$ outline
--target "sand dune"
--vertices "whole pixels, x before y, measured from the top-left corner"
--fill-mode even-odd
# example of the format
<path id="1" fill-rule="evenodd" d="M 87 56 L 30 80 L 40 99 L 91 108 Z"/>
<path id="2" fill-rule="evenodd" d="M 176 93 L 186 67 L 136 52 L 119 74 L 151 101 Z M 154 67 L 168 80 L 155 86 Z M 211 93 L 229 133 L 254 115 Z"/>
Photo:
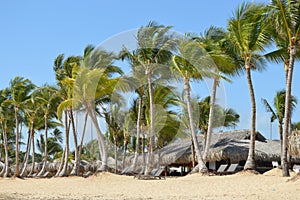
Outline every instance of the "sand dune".
<path id="1" fill-rule="evenodd" d="M 241 172 L 235 175 L 219 176 L 203 176 L 196 174 L 175 178 L 168 178 L 165 180 L 139 180 L 135 179 L 131 176 L 122 176 L 109 173 L 103 173 L 87 178 L 76 177 L 41 179 L 0 179 L 0 199 L 135 199 L 199 199 L 286 199 L 300 199 L 300 180 L 293 182 L 287 180 L 291 179 L 282 177 L 279 170 L 275 169 L 264 175 L 257 175 Z"/>

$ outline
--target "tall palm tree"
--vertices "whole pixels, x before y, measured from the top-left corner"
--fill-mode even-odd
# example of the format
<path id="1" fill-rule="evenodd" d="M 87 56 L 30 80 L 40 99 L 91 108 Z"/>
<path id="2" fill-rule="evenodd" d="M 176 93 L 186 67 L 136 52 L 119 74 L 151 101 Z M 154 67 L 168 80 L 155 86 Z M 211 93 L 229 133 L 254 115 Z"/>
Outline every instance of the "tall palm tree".
<path id="1" fill-rule="evenodd" d="M 16 158 L 16 168 L 15 175 L 16 177 L 20 177 L 19 158 L 19 133 L 20 135 L 19 128 L 19 116 L 21 113 L 22 109 L 24 109 L 27 102 L 31 99 L 30 95 L 35 86 L 29 79 L 27 79 L 18 76 L 13 79 L 10 82 L 9 88 L 11 96 L 10 97 L 7 101 L 13 105 L 15 114 L 15 126 L 16 146 L 15 156 Z"/>
<path id="2" fill-rule="evenodd" d="M 267 8 L 264 4 L 242 3 L 236 10 L 233 16 L 229 20 L 227 28 L 229 32 L 228 38 L 230 40 L 226 43 L 232 51 L 236 53 L 244 63 L 244 69 L 246 72 L 247 80 L 250 94 L 251 102 L 251 129 L 250 144 L 248 156 L 244 169 L 255 169 L 255 149 L 256 127 L 256 106 L 255 95 L 251 75 L 251 71 L 259 68 L 262 61 L 262 53 L 270 42 L 270 36 L 267 31 L 268 31 L 269 25 L 267 12 Z"/>
<path id="3" fill-rule="evenodd" d="M 22 168 L 20 176 L 24 176 L 27 167 L 29 155 L 30 153 L 31 147 L 34 148 L 33 145 L 35 145 L 31 142 L 34 141 L 34 136 L 36 128 L 43 122 L 39 116 L 40 116 L 43 114 L 39 108 L 38 104 L 33 97 L 33 94 L 31 94 L 31 100 L 29 101 L 27 101 L 26 108 L 24 109 L 25 121 L 27 125 L 28 129 L 28 135 L 27 146 L 25 155 L 23 163 L 23 168 Z M 35 157 L 33 152 L 32 157 L 32 167 L 34 168 Z"/>
<path id="4" fill-rule="evenodd" d="M 74 114 L 73 116 L 74 109 L 72 104 L 66 104 L 65 102 L 72 98 L 73 92 L 73 85 L 65 81 L 66 78 L 72 78 L 76 75 L 73 72 L 73 68 L 78 65 L 82 58 L 79 56 L 73 56 L 67 57 L 64 61 L 64 55 L 62 54 L 55 59 L 54 66 L 57 81 L 60 88 L 60 95 L 59 95 L 62 100 L 61 104 L 59 105 L 60 109 L 64 109 L 65 119 L 65 134 L 66 138 L 64 163 L 61 173 L 60 171 L 60 176 L 67 176 L 68 174 L 67 170 L 68 166 L 69 150 L 69 132 L 72 127 L 73 138 L 75 149 L 75 164 L 71 173 L 71 175 L 78 175 L 79 163 L 78 148 L 76 130 L 75 125 Z"/>
<path id="5" fill-rule="evenodd" d="M 13 128 L 13 108 L 8 104 L 6 102 L 10 95 L 8 89 L 5 89 L 0 91 L 0 119 L 2 134 L 3 143 L 5 156 L 4 157 L 5 162 L 5 166 L 3 170 L 3 174 L 1 174 L 0 176 L 2 175 L 6 178 L 9 174 L 9 153 L 8 138 L 9 130 L 10 132 Z"/>
<path id="6" fill-rule="evenodd" d="M 133 111 L 138 111 L 136 112 L 132 112 L 130 113 L 136 114 L 136 145 L 135 152 L 132 164 L 132 171 L 135 172 L 137 162 L 139 153 L 139 148 L 137 148 L 141 145 L 139 144 L 140 140 L 141 126 L 141 117 L 142 113 L 143 99 L 145 95 L 146 86 L 145 88 L 146 82 L 144 70 L 139 60 L 139 55 L 137 51 L 133 51 L 131 52 L 127 49 L 125 48 L 124 47 L 120 53 L 120 57 L 123 62 L 125 59 L 129 62 L 133 72 L 132 71 L 132 76 L 136 81 L 137 89 L 136 87 L 135 91 L 138 95 L 138 104 L 137 110 L 135 106 L 130 110 Z M 136 105 L 136 101 L 135 104 L 133 105 Z"/>
<path id="7" fill-rule="evenodd" d="M 190 83 L 191 79 L 196 80 L 201 80 L 208 74 L 205 67 L 200 64 L 202 60 L 201 59 L 203 57 L 203 49 L 198 46 L 195 42 L 191 41 L 187 38 L 182 39 L 184 40 L 179 41 L 178 51 L 179 51 L 178 55 L 174 55 L 172 61 L 171 68 L 173 71 L 175 76 L 183 78 L 184 82 L 184 89 L 186 100 L 188 114 L 189 122 L 189 127 L 190 129 L 194 147 L 196 153 L 198 164 L 199 170 L 202 172 L 207 172 L 207 169 L 203 160 L 199 146 L 198 140 L 196 134 L 195 123 L 193 114 L 192 110 L 191 97 L 191 90 Z"/>
<path id="8" fill-rule="evenodd" d="M 272 107 L 266 99 L 262 99 L 262 101 L 265 107 L 268 112 L 271 112 L 271 122 L 277 119 L 278 121 L 278 125 L 280 140 L 281 153 L 281 157 L 282 157 L 283 149 L 283 125 L 285 109 L 285 98 L 286 94 L 285 90 L 280 90 L 282 91 L 277 91 L 275 96 L 273 100 L 273 109 Z M 290 102 L 291 106 L 290 104 L 291 111 L 295 110 L 296 104 L 297 104 L 297 100 L 295 96 L 291 96 Z"/>
<path id="9" fill-rule="evenodd" d="M 195 39 L 206 51 L 209 57 L 211 58 L 212 62 L 211 68 L 217 74 L 213 78 L 213 85 L 211 93 L 210 109 L 209 114 L 209 120 L 207 133 L 207 137 L 205 137 L 204 146 L 203 160 L 206 161 L 210 145 L 211 136 L 213 129 L 213 120 L 215 117 L 214 109 L 216 102 L 217 87 L 218 87 L 221 77 L 225 80 L 230 81 L 220 74 L 226 74 L 233 75 L 236 71 L 234 67 L 234 60 L 224 49 L 222 44 L 226 37 L 226 32 L 221 28 L 219 28 L 212 26 L 207 30 L 205 31 L 203 36 L 197 37 Z"/>
<path id="10" fill-rule="evenodd" d="M 274 36 L 276 43 L 279 48 L 281 60 L 283 60 L 285 65 L 286 73 L 286 85 L 285 108 L 284 119 L 283 142 L 283 154 L 281 159 L 283 176 L 289 176 L 289 172 L 287 159 L 288 139 L 291 117 L 291 109 L 290 104 L 292 87 L 292 83 L 294 64 L 295 59 L 297 55 L 297 48 L 299 47 L 300 29 L 300 2 L 296 0 L 273 0 L 270 2 L 271 12 L 271 17 L 275 27 Z"/>
<path id="11" fill-rule="evenodd" d="M 91 47 L 89 50 L 85 50 L 85 54 L 82 60 L 78 64 L 74 65 L 72 71 L 73 77 L 66 77 L 63 82 L 68 85 L 72 85 L 72 97 L 64 101 L 58 108 L 58 116 L 61 117 L 62 111 L 64 107 L 81 107 L 87 112 L 93 123 L 96 129 L 98 140 L 100 155 L 101 153 L 102 165 L 99 170 L 107 170 L 107 153 L 106 153 L 104 137 L 101 131 L 98 123 L 97 114 L 98 106 L 105 106 L 105 103 L 109 102 L 110 98 L 114 91 L 117 84 L 120 79 L 118 77 L 114 78 L 111 78 L 114 73 L 122 74 L 122 71 L 117 67 L 112 65 L 114 57 L 113 55 L 101 49 L 95 49 L 93 52 Z"/>
<path id="12" fill-rule="evenodd" d="M 155 74 L 162 72 L 162 65 L 165 65 L 164 70 L 169 68 L 165 66 L 171 61 L 172 51 L 175 49 L 176 45 L 175 41 L 173 39 L 173 35 L 169 33 L 171 26 L 166 26 L 160 25 L 154 22 L 149 22 L 145 27 L 141 27 L 138 31 L 137 36 L 137 49 L 135 50 L 138 59 L 134 61 L 144 68 L 145 73 L 147 76 L 147 83 L 149 95 L 150 103 L 150 115 L 149 138 L 149 147 L 146 167 L 145 174 L 148 175 L 151 171 L 153 167 L 152 164 L 154 157 L 153 153 L 155 144 L 155 127 L 154 120 L 155 112 L 152 85 L 154 81 Z"/>
<path id="13" fill-rule="evenodd" d="M 43 111 L 44 119 L 44 131 L 45 129 L 44 137 L 44 141 L 48 141 L 48 128 L 49 120 L 56 117 L 56 109 L 60 100 L 57 88 L 46 85 L 44 86 L 36 89 L 33 94 L 33 97 L 38 104 L 38 109 L 42 110 Z M 45 173 L 46 169 L 48 154 L 48 142 L 45 142 L 44 146 L 43 155 L 43 165 L 41 170 L 38 174 L 38 176 L 42 176 Z"/>

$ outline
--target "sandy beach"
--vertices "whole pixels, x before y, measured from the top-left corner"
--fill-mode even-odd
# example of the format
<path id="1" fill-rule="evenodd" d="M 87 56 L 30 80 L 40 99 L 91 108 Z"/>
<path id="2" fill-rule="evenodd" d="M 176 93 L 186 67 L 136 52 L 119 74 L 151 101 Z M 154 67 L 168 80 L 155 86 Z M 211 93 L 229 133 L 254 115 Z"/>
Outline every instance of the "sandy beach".
<path id="1" fill-rule="evenodd" d="M 131 176 L 124 176 L 107 173 L 101 173 L 88 178 L 74 177 L 60 178 L 40 179 L 34 178 L 21 180 L 13 178 L 5 179 L 0 179 L 0 199 L 179 199 L 260 199 L 300 199 L 300 180 L 296 181 L 288 181 L 292 178 L 287 178 L 281 177 L 281 172 L 278 168 L 265 173 L 257 175 L 246 172 L 241 172 L 233 175 L 215 176 L 203 176 L 199 174 L 188 175 L 184 177 L 170 178 L 167 177 L 166 180 L 139 180 L 135 179 Z M 291 176 L 296 175 L 292 172 Z"/>

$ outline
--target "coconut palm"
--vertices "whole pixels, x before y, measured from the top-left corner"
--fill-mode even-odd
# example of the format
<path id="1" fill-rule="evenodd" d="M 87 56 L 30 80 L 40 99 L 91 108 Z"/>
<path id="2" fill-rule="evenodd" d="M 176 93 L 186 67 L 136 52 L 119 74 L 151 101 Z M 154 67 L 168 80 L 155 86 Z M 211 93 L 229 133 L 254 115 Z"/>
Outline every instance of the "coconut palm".
<path id="1" fill-rule="evenodd" d="M 80 56 L 74 57 L 76 56 L 70 56 L 64 60 L 64 55 L 62 54 L 55 59 L 54 64 L 54 69 L 56 76 L 57 83 L 59 87 L 59 95 L 62 100 L 61 104 L 59 106 L 61 110 L 64 110 L 64 118 L 65 136 L 64 161 L 60 163 L 63 164 L 58 171 L 57 175 L 62 176 L 67 176 L 68 174 L 67 170 L 68 166 L 69 152 L 69 132 L 72 124 L 72 130 L 74 142 L 75 150 L 75 165 L 72 172 L 72 175 L 77 175 L 78 171 L 79 163 L 78 159 L 77 138 L 73 113 L 73 109 L 72 104 L 65 104 L 64 102 L 72 98 L 73 92 L 72 84 L 68 84 L 65 80 L 67 78 L 71 78 L 75 75 L 72 73 L 74 66 L 77 66 L 79 62 L 82 58 Z"/>
<path id="2" fill-rule="evenodd" d="M 271 112 L 271 122 L 275 121 L 277 118 L 278 122 L 278 127 L 280 139 L 281 155 L 282 157 L 283 149 L 283 124 L 285 109 L 285 98 L 286 94 L 285 90 L 280 90 L 282 91 L 277 91 L 275 96 L 273 100 L 273 109 L 272 106 L 268 102 L 266 99 L 262 99 L 262 101 L 265 107 L 268 112 Z M 295 96 L 291 96 L 290 107 L 292 111 L 295 110 L 296 104 L 297 104 L 297 100 Z"/>
<path id="3" fill-rule="evenodd" d="M 15 154 L 16 160 L 16 168 L 15 175 L 16 177 L 20 177 L 19 158 L 19 133 L 20 135 L 19 126 L 19 116 L 21 112 L 25 107 L 26 103 L 31 99 L 30 95 L 35 86 L 29 79 L 27 79 L 18 76 L 16 77 L 10 81 L 9 87 L 10 93 L 10 98 L 6 101 L 11 104 L 12 104 L 14 109 L 15 115 L 15 126 L 16 146 Z"/>
<path id="4" fill-rule="evenodd" d="M 215 104 L 214 112 L 216 113 L 215 117 L 212 122 L 212 127 L 215 128 L 225 127 L 226 128 L 235 127 L 239 121 L 239 116 L 234 109 L 230 108 L 222 108 L 219 104 Z M 211 97 L 209 96 L 198 102 L 199 108 L 199 128 L 201 133 L 204 134 L 204 138 L 207 137 L 208 133 L 209 123 L 209 119 L 211 107 Z"/>
<path id="5" fill-rule="evenodd" d="M 140 144 L 139 145 L 140 140 L 141 126 L 141 119 L 143 102 L 143 98 L 145 94 L 146 86 L 145 88 L 146 83 L 144 70 L 140 63 L 139 59 L 139 55 L 136 50 L 131 52 L 127 49 L 125 48 L 124 47 L 120 53 L 120 58 L 121 58 L 123 62 L 125 59 L 129 62 L 133 72 L 132 76 L 136 81 L 137 89 L 135 89 L 135 91 L 138 95 L 138 101 L 134 101 L 134 106 L 132 106 L 131 113 L 133 113 L 132 117 L 133 119 L 135 115 L 136 117 L 136 137 L 135 152 L 132 164 L 132 171 L 134 172 L 136 168 L 137 161 L 139 153 L 138 152 Z"/>
<path id="6" fill-rule="evenodd" d="M 138 31 L 137 36 L 137 48 L 135 52 L 137 60 L 134 55 L 130 57 L 135 59 L 134 63 L 137 63 L 144 68 L 144 71 L 147 77 L 147 88 L 149 93 L 150 105 L 150 119 L 149 134 L 150 142 L 149 147 L 146 167 L 145 174 L 147 175 L 151 172 L 152 168 L 154 146 L 155 142 L 154 140 L 155 136 L 155 131 L 154 118 L 155 114 L 152 84 L 155 74 L 162 72 L 162 65 L 165 65 L 169 63 L 172 55 L 172 51 L 175 48 L 176 44 L 173 39 L 173 36 L 169 32 L 172 26 L 167 26 L 159 25 L 154 22 L 149 22 L 145 27 L 141 27 Z M 169 68 L 164 67 L 164 71 Z"/>
<path id="7" fill-rule="evenodd" d="M 107 111 L 104 112 L 105 120 L 108 127 L 109 139 L 113 142 L 114 146 L 115 162 L 115 173 L 117 173 L 118 167 L 117 168 L 118 164 L 117 163 L 118 157 L 117 155 L 118 147 L 122 146 L 124 139 L 123 134 L 124 136 L 123 131 L 120 123 L 122 123 L 118 117 L 120 117 L 124 118 L 121 113 L 120 106 L 116 105 L 112 105 L 110 106 L 110 110 L 109 112 Z"/>
<path id="8" fill-rule="evenodd" d="M 203 36 L 198 37 L 194 38 L 206 51 L 208 55 L 212 60 L 213 65 L 209 65 L 216 74 L 213 79 L 214 79 L 211 94 L 211 102 L 209 114 L 210 115 L 209 120 L 207 133 L 207 137 L 205 137 L 204 143 L 204 147 L 203 160 L 206 161 L 210 145 L 211 136 L 213 129 L 213 119 L 215 118 L 214 107 L 216 103 L 216 98 L 217 88 L 219 84 L 221 78 L 226 79 L 224 80 L 230 81 L 220 74 L 226 74 L 233 75 L 236 71 L 234 67 L 234 59 L 227 53 L 223 47 L 222 43 L 226 37 L 226 32 L 221 28 L 219 28 L 212 26 L 204 32 Z"/>
<path id="9" fill-rule="evenodd" d="M 294 64 L 295 59 L 297 55 L 297 49 L 299 45 L 300 34 L 300 2 L 296 0 L 272 0 L 270 4 L 271 10 L 271 18 L 273 19 L 274 23 L 275 30 L 273 34 L 277 45 L 279 48 L 281 60 L 283 60 L 286 67 L 286 85 L 285 108 L 284 119 L 283 142 L 283 149 L 282 160 L 281 158 L 283 176 L 289 176 L 288 164 L 287 159 L 287 148 L 288 138 L 290 126 L 291 112 L 290 101 L 292 97 L 291 95 L 292 83 Z"/>
<path id="10" fill-rule="evenodd" d="M 26 108 L 24 109 L 25 121 L 26 125 L 27 123 L 28 131 L 28 135 L 27 146 L 24 158 L 23 165 L 20 176 L 24 176 L 27 166 L 29 156 L 31 148 L 33 149 L 32 154 L 32 170 L 34 167 L 35 163 L 34 141 L 35 132 L 36 128 L 42 124 L 42 121 L 40 117 L 43 113 L 41 111 L 37 103 L 33 97 L 32 93 L 31 96 L 31 100 L 29 101 L 27 101 Z"/>
<path id="11" fill-rule="evenodd" d="M 46 86 L 40 87 L 42 88 L 37 88 L 33 94 L 33 98 L 34 98 L 38 105 L 38 109 L 42 110 L 43 111 L 44 121 L 44 131 L 45 129 L 44 137 L 44 141 L 49 141 L 48 140 L 48 128 L 49 120 L 56 117 L 56 109 L 60 100 L 57 88 L 45 85 Z M 42 176 L 45 173 L 48 156 L 48 142 L 44 143 L 43 158 L 43 165 L 41 170 L 38 174 L 38 176 Z"/>
<path id="12" fill-rule="evenodd" d="M 97 114 L 98 106 L 103 106 L 110 101 L 111 94 L 112 94 L 120 78 L 111 78 L 112 75 L 116 73 L 123 73 L 118 67 L 111 65 L 114 59 L 113 54 L 110 54 L 105 51 L 101 49 L 95 49 L 92 53 L 91 49 L 86 51 L 84 56 L 82 60 L 78 64 L 74 65 L 72 71 L 73 77 L 67 77 L 63 80 L 65 84 L 72 86 L 72 97 L 64 101 L 58 108 L 58 114 L 59 118 L 61 117 L 63 108 L 71 106 L 76 107 L 80 107 L 84 109 L 88 114 L 92 121 L 96 129 L 97 134 L 98 138 L 99 149 L 101 156 L 102 161 L 102 165 L 99 170 L 107 170 L 107 153 L 106 153 L 104 137 L 101 131 L 98 123 Z M 107 62 L 109 56 L 111 61 Z M 102 58 L 105 61 L 102 65 Z M 107 67 L 106 64 L 111 64 Z"/>
<path id="13" fill-rule="evenodd" d="M 191 90 L 190 83 L 191 79 L 196 80 L 202 80 L 205 76 L 209 74 L 203 64 L 203 63 L 207 62 L 205 54 L 203 48 L 199 47 L 199 45 L 194 42 L 189 40 L 188 38 L 185 38 L 179 42 L 178 50 L 179 54 L 173 56 L 171 67 L 173 71 L 175 76 L 180 77 L 184 79 L 184 89 L 187 107 L 189 122 L 189 127 L 190 129 L 194 147 L 196 153 L 199 169 L 202 172 L 206 172 L 207 169 L 203 161 L 199 146 L 198 140 L 196 135 L 195 122 L 192 110 L 191 97 L 191 93 L 190 95 Z"/>
<path id="14" fill-rule="evenodd" d="M 229 20 L 227 28 L 229 32 L 228 36 L 229 40 L 226 44 L 231 50 L 237 54 L 244 63 L 244 69 L 242 69 L 246 71 L 247 80 L 250 94 L 251 102 L 251 129 L 250 144 L 248 156 L 244 169 L 255 169 L 255 147 L 256 125 L 256 108 L 255 95 L 251 75 L 251 71 L 257 69 L 261 69 L 259 64 L 262 64 L 262 53 L 270 42 L 270 36 L 267 31 L 268 31 L 269 25 L 268 19 L 267 10 L 266 6 L 262 4 L 246 3 L 242 3 L 236 10 L 232 17 Z"/>
<path id="15" fill-rule="evenodd" d="M 4 149 L 5 156 L 4 157 L 5 162 L 5 166 L 2 173 L 0 173 L 0 177 L 1 176 L 7 177 L 9 174 L 9 143 L 8 145 L 9 132 L 12 132 L 13 128 L 13 116 L 14 114 L 13 107 L 6 103 L 6 101 L 9 97 L 10 96 L 8 88 L 0 91 L 0 120 L 2 133 L 2 137 Z"/>
<path id="16" fill-rule="evenodd" d="M 46 143 L 44 135 L 40 135 L 40 137 L 41 138 L 37 139 L 37 146 L 39 151 L 44 155 L 45 155 L 45 153 L 44 151 L 46 150 L 45 146 L 47 145 L 47 156 L 48 156 L 47 160 L 53 158 L 57 153 L 62 151 L 63 150 L 61 145 L 62 143 L 62 133 L 59 129 L 55 128 L 50 134 L 50 137 L 47 138 L 48 141 Z"/>

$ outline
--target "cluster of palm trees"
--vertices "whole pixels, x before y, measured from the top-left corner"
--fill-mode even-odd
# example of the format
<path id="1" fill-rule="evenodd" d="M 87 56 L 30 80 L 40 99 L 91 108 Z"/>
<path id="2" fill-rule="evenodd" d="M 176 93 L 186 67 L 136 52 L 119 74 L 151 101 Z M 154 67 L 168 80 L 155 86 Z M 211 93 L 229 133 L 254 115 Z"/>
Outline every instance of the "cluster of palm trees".
<path id="1" fill-rule="evenodd" d="M 229 77 L 246 73 L 251 103 L 251 134 L 248 158 L 243 169 L 255 169 L 256 105 L 255 95 L 251 75 L 252 70 L 262 70 L 266 65 L 266 60 L 283 63 L 286 75 L 286 83 L 284 111 L 278 118 L 284 126 L 282 134 L 282 162 L 283 176 L 289 176 L 287 160 L 287 139 L 291 124 L 291 108 L 293 99 L 291 92 L 294 62 L 298 55 L 300 16 L 300 2 L 291 0 L 272 0 L 268 5 L 255 3 L 242 3 L 228 21 L 227 30 L 212 26 L 201 35 L 189 34 L 179 36 L 171 32 L 172 27 L 151 22 L 139 29 L 136 37 L 137 47 L 133 51 L 124 47 L 118 55 L 89 45 L 85 48 L 82 56 L 72 56 L 65 58 L 62 53 L 54 60 L 54 68 L 57 82 L 56 86 L 47 86 L 37 87 L 28 79 L 17 77 L 12 80 L 8 88 L 1 90 L 0 104 L 1 134 L 1 150 L 0 155 L 4 154 L 4 167 L 0 175 L 8 176 L 9 172 L 9 157 L 13 148 L 15 155 L 15 177 L 23 176 L 32 148 L 31 161 L 34 169 L 35 155 L 35 131 L 44 130 L 44 134 L 37 143 L 42 150 L 42 168 L 37 175 L 42 176 L 46 171 L 47 162 L 52 158 L 59 141 L 56 137 L 49 137 L 48 131 L 60 126 L 64 131 L 64 146 L 60 155 L 60 166 L 55 176 L 79 175 L 80 163 L 85 149 L 83 145 L 86 130 L 87 120 L 90 119 L 97 133 L 97 144 L 101 162 L 99 171 L 108 170 L 108 150 L 109 142 L 113 142 L 117 172 L 118 148 L 123 150 L 122 166 L 124 167 L 126 152 L 134 152 L 132 171 L 136 168 L 138 157 L 142 153 L 145 175 L 149 174 L 154 166 L 154 153 L 180 135 L 189 134 L 198 164 L 194 169 L 195 171 L 206 172 L 205 162 L 209 151 L 211 134 L 214 128 L 235 126 L 240 116 L 231 109 L 221 108 L 216 102 L 217 89 L 221 80 L 230 81 Z M 214 79 L 210 97 L 200 101 L 193 99 L 191 81 L 203 81 L 204 77 Z M 28 127 L 28 138 L 24 161 L 20 168 L 19 158 L 20 134 L 23 127 Z M 120 67 L 114 65 L 116 60 L 126 61 L 131 67 L 131 75 L 124 75 Z M 74 165 L 71 172 L 68 171 L 70 156 L 69 138 L 73 138 L 74 148 Z M 123 94 L 130 92 L 136 93 L 129 109 L 123 109 L 125 102 Z M 83 129 L 79 138 L 75 115 L 84 114 Z M 197 137 L 198 132 L 203 133 L 205 140 L 201 151 Z M 181 95 L 172 85 L 176 80 L 184 87 Z M 107 125 L 106 135 L 100 127 L 99 118 L 104 119 Z M 265 53 L 272 45 L 276 46 L 275 50 Z"/>

